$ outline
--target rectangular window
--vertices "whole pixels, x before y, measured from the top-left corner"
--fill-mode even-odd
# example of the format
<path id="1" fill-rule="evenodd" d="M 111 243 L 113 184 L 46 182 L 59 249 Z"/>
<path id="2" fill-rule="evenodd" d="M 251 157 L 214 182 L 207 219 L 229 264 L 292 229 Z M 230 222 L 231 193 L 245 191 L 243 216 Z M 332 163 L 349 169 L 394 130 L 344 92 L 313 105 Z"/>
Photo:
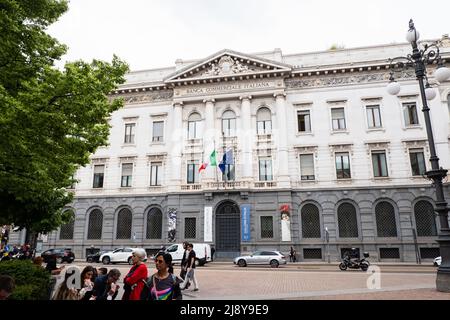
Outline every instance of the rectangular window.
<path id="1" fill-rule="evenodd" d="M 303 154 L 301 155 L 300 156 L 300 164 L 301 176 L 301 180 L 315 180 L 314 169 L 314 159 L 313 154 Z"/>
<path id="2" fill-rule="evenodd" d="M 195 239 L 196 237 L 196 218 L 185 218 L 185 238 L 188 239 Z"/>
<path id="3" fill-rule="evenodd" d="M 344 108 L 335 108 L 331 110 L 332 120 L 332 124 L 333 130 L 344 130 L 346 129 L 345 116 Z"/>
<path id="4" fill-rule="evenodd" d="M 272 162 L 270 158 L 259 159 L 259 174 L 260 172 L 259 179 L 261 181 L 271 181 L 273 180 L 272 173 Z"/>
<path id="5" fill-rule="evenodd" d="M 405 119 L 405 125 L 408 126 L 418 125 L 419 123 L 418 119 L 417 108 L 416 103 L 404 103 L 403 106 L 404 115 Z"/>
<path id="6" fill-rule="evenodd" d="M 230 119 L 223 119 L 222 122 L 223 135 L 226 137 L 232 137 L 236 136 L 236 119 L 234 118 Z"/>
<path id="7" fill-rule="evenodd" d="M 412 173 L 413 176 L 420 176 L 426 173 L 426 169 L 424 155 L 423 150 L 421 149 L 411 149 L 410 152 L 410 158 Z"/>
<path id="8" fill-rule="evenodd" d="M 131 187 L 132 182 L 132 178 L 133 164 L 131 163 L 126 163 L 122 164 L 122 170 L 121 183 L 121 187 Z"/>
<path id="9" fill-rule="evenodd" d="M 103 188 L 104 176 L 104 171 L 105 165 L 95 165 L 94 168 L 94 173 L 93 188 Z"/>
<path id="10" fill-rule="evenodd" d="M 371 105 L 366 107 L 367 119 L 369 128 L 381 128 L 382 126 L 381 120 L 380 109 L 379 105 Z"/>
<path id="11" fill-rule="evenodd" d="M 129 124 L 125 124 L 125 132 L 124 143 L 129 144 L 133 144 L 135 140 L 135 123 L 127 123 Z"/>
<path id="12" fill-rule="evenodd" d="M 310 113 L 310 111 L 308 110 L 297 111 L 298 127 L 298 132 L 311 132 Z"/>
<path id="13" fill-rule="evenodd" d="M 387 163 L 386 159 L 386 155 L 385 151 L 373 151 L 372 154 L 372 161 L 373 167 L 374 177 L 388 177 Z"/>
<path id="14" fill-rule="evenodd" d="M 195 184 L 199 182 L 198 167 L 199 169 L 198 164 L 192 163 L 191 163 L 187 165 L 187 183 L 190 184 Z"/>
<path id="15" fill-rule="evenodd" d="M 273 238 L 273 217 L 271 216 L 262 216 L 260 217 L 261 227 L 261 238 L 264 239 Z"/>
<path id="16" fill-rule="evenodd" d="M 272 134 L 271 133 L 271 120 L 267 120 L 263 121 L 258 121 L 257 124 L 257 131 L 258 135 Z"/>
<path id="17" fill-rule="evenodd" d="M 152 141 L 155 142 L 161 142 L 163 141 L 164 131 L 164 122 L 162 121 L 157 121 L 153 122 L 153 130 Z"/>
<path id="18" fill-rule="evenodd" d="M 350 163 L 349 154 L 350 153 L 347 152 L 343 153 L 337 153 L 335 154 L 336 164 L 336 169 L 337 179 L 347 179 L 351 178 Z"/>
<path id="19" fill-rule="evenodd" d="M 188 139 L 197 139 L 201 137 L 201 121 L 189 121 L 188 124 Z"/>
<path id="20" fill-rule="evenodd" d="M 153 162 L 151 163 L 150 182 L 150 186 L 161 186 L 162 176 L 162 163 L 157 162 Z"/>
<path id="21" fill-rule="evenodd" d="M 235 179 L 235 166 L 230 164 L 230 165 L 225 164 L 225 170 L 223 174 L 222 175 L 222 181 L 234 181 Z"/>

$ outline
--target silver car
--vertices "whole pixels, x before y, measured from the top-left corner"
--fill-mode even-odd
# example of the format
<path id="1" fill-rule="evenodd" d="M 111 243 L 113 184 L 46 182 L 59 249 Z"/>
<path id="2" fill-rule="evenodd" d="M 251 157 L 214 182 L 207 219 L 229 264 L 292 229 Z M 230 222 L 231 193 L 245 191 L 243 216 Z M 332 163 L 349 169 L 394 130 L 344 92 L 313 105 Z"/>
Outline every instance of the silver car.
<path id="1" fill-rule="evenodd" d="M 234 259 L 234 263 L 241 267 L 244 267 L 248 265 L 269 265 L 274 268 L 279 266 L 281 264 L 287 264 L 286 258 L 283 254 L 278 251 L 257 251 L 247 256 L 239 256 Z"/>

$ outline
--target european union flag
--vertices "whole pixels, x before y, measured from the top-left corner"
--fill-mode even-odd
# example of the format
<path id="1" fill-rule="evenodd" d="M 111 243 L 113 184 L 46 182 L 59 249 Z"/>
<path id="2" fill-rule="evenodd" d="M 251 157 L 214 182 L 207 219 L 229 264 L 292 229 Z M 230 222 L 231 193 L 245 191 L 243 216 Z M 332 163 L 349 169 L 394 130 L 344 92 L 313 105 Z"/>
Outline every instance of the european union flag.
<path id="1" fill-rule="evenodd" d="M 226 165 L 230 165 L 234 164 L 233 154 L 232 149 L 231 149 L 224 153 L 222 160 L 218 166 L 222 173 L 225 173 L 225 167 Z"/>

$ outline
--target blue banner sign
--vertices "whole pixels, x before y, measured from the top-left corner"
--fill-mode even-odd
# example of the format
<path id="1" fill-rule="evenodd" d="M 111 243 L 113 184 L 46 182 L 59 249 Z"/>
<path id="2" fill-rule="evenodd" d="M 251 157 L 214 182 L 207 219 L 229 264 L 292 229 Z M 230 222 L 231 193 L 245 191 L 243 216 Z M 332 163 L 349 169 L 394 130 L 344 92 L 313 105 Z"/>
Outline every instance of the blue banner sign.
<path id="1" fill-rule="evenodd" d="M 242 227 L 241 238 L 242 241 L 250 241 L 250 206 L 251 205 L 247 204 L 245 205 L 241 205 L 241 223 Z"/>

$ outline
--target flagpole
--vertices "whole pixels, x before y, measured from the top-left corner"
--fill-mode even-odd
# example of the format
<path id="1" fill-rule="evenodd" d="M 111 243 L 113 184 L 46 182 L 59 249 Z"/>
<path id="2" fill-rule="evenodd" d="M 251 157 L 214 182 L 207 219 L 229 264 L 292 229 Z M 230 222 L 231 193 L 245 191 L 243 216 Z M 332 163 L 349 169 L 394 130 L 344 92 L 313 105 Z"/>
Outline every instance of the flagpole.
<path id="1" fill-rule="evenodd" d="M 215 172 L 216 182 L 217 190 L 219 190 L 219 184 L 217 170 L 217 161 L 216 162 L 216 167 Z M 214 153 L 216 149 L 215 138 L 214 136 L 214 138 Z M 217 155 L 216 154 L 216 159 L 217 159 Z"/>
<path id="2" fill-rule="evenodd" d="M 226 190 L 226 185 L 228 181 L 226 171 L 227 173 L 227 166 L 226 162 L 224 163 L 225 169 L 223 173 L 222 172 L 225 181 L 224 182 L 224 187 Z M 226 148 L 225 141 L 224 132 L 222 131 L 223 150 L 224 155 L 226 152 Z"/>

